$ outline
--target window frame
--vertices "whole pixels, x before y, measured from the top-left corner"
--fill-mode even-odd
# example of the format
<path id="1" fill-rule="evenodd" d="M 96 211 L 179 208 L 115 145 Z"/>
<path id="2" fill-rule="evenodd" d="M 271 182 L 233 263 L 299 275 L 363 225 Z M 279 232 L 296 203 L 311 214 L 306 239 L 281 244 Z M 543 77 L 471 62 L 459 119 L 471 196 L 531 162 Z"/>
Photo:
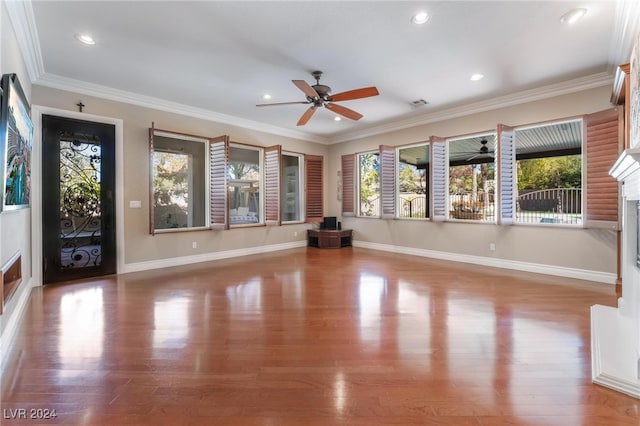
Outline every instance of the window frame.
<path id="1" fill-rule="evenodd" d="M 513 127 L 513 165 L 514 169 L 513 176 L 513 210 L 514 214 L 512 224 L 518 226 L 522 226 L 568 228 L 585 228 L 587 219 L 587 162 L 588 164 L 587 147 L 586 115 L 577 116 L 521 125 Z M 580 155 L 581 163 L 581 180 L 580 221 L 576 223 L 534 222 L 526 222 L 518 219 L 519 213 L 518 203 L 519 193 L 518 162 L 522 160 L 529 160 L 541 158 L 566 157 L 573 155 Z M 564 124 L 573 122 L 579 122 L 580 131 L 580 154 L 568 154 L 561 156 L 548 156 L 525 158 L 526 159 L 518 158 L 518 131 Z M 542 153 L 551 151 L 539 151 Z"/>
<path id="2" fill-rule="evenodd" d="M 210 192 L 210 161 L 209 138 L 201 136 L 155 128 L 155 124 L 153 123 L 149 130 L 149 231 L 150 235 L 165 233 L 188 232 L 210 229 L 210 200 L 208 196 Z M 175 228 L 155 228 L 155 221 L 156 216 L 155 207 L 155 169 L 154 165 L 156 152 L 172 152 L 158 148 L 156 137 L 160 137 L 180 141 L 202 143 L 204 149 L 202 162 L 203 190 L 202 198 L 201 202 L 203 206 L 204 224 L 199 226 L 191 226 Z"/>
<path id="3" fill-rule="evenodd" d="M 227 168 L 227 180 L 226 184 L 227 188 L 227 198 L 229 195 L 232 182 L 236 181 L 238 182 L 243 180 L 241 179 L 231 179 L 229 172 L 229 168 L 232 162 L 232 149 L 256 150 L 258 154 L 258 165 L 259 169 L 257 183 L 258 181 L 258 192 L 260 195 L 258 201 L 258 205 L 259 211 L 257 215 L 258 221 L 257 223 L 231 223 L 231 202 L 228 197 L 227 214 L 229 230 L 230 229 L 261 226 L 265 226 L 265 190 L 264 167 L 265 167 L 264 154 L 265 148 L 260 146 L 253 145 L 230 141 L 229 142 L 229 152 L 226 166 Z"/>
<path id="4" fill-rule="evenodd" d="M 281 209 L 280 216 L 281 224 L 296 224 L 305 223 L 306 200 L 304 196 L 305 188 L 305 154 L 288 151 L 281 151 L 280 162 L 281 160 L 281 188 L 280 192 L 281 202 Z M 282 158 L 285 156 L 298 158 L 298 175 L 297 179 L 298 189 L 297 195 L 298 199 L 298 206 L 297 211 L 299 219 L 295 220 L 284 220 L 283 216 L 284 212 L 283 205 L 285 201 L 285 192 L 286 190 L 284 181 L 286 177 L 285 170 L 285 163 Z"/>
<path id="5" fill-rule="evenodd" d="M 378 201 L 379 199 L 378 208 L 377 214 L 369 215 L 362 215 L 362 202 L 361 198 L 362 180 L 360 162 L 361 155 L 370 155 L 372 154 L 378 157 L 378 163 L 380 168 L 380 154 L 379 150 L 369 150 L 371 151 L 366 151 L 355 154 L 356 184 L 356 216 L 359 218 L 376 218 L 380 219 L 382 215 L 381 184 L 381 177 L 379 172 L 378 175 Z"/>
<path id="6" fill-rule="evenodd" d="M 431 216 L 431 199 L 432 195 L 430 187 L 431 187 L 432 151 L 431 140 L 424 141 L 396 147 L 396 211 L 395 218 L 402 220 L 411 220 L 415 221 L 426 220 L 430 220 Z M 407 217 L 401 216 L 402 206 L 402 200 L 400 194 L 401 151 L 406 149 L 426 147 L 427 153 L 426 163 L 427 165 L 425 175 L 425 202 L 424 217 Z M 418 170 L 417 163 L 414 167 Z"/>
<path id="7" fill-rule="evenodd" d="M 495 130 L 491 130 L 445 138 L 445 143 L 446 147 L 445 164 L 446 173 L 445 177 L 446 183 L 446 199 L 445 203 L 446 209 L 446 221 L 456 223 L 497 224 L 499 215 L 500 217 L 498 194 L 498 182 L 499 178 L 498 173 L 498 136 Z M 488 146 L 490 154 L 493 149 L 493 161 L 485 161 L 481 163 L 469 163 L 469 165 L 480 164 L 494 164 L 494 199 L 492 204 L 493 216 L 493 220 L 478 219 L 474 219 L 475 214 L 473 208 L 468 218 L 463 217 L 459 218 L 451 217 L 451 213 L 454 209 L 451 199 L 451 190 L 450 186 L 451 178 L 451 167 L 456 167 L 462 165 L 451 166 L 451 143 L 454 142 L 472 139 L 481 139 L 489 137 L 493 139 L 493 146 Z M 469 151 L 469 157 L 476 155 L 473 151 Z M 479 151 L 480 145 L 477 146 Z"/>

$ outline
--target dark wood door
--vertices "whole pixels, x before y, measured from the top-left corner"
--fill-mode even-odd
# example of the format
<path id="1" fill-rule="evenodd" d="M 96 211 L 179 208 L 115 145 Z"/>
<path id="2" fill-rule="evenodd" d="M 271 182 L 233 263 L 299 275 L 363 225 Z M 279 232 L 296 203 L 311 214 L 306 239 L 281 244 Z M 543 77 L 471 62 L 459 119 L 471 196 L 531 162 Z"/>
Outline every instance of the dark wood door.
<path id="1" fill-rule="evenodd" d="M 115 125 L 44 115 L 42 119 L 43 149 L 43 250 L 44 284 L 116 273 L 115 198 Z"/>

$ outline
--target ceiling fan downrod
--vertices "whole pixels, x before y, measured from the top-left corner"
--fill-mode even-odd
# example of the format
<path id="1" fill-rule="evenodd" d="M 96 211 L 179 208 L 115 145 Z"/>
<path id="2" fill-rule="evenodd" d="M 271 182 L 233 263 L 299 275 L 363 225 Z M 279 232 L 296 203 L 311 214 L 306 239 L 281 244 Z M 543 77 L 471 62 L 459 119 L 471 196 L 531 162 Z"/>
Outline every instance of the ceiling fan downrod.
<path id="1" fill-rule="evenodd" d="M 320 106 L 324 105 L 324 103 L 328 101 L 328 97 L 331 96 L 331 88 L 328 86 L 322 84 L 321 85 L 319 81 L 324 72 L 317 70 L 312 72 L 312 76 L 316 79 L 316 84 L 311 87 L 317 92 L 319 98 L 319 102 L 315 100 L 311 99 L 309 100 L 313 101 L 316 106 Z"/>

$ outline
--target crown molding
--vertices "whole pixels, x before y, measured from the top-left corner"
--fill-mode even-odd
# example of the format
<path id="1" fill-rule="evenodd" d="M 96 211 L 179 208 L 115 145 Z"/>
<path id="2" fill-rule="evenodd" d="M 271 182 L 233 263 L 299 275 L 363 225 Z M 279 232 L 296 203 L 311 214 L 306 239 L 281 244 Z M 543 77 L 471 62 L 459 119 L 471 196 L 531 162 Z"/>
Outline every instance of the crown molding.
<path id="1" fill-rule="evenodd" d="M 447 120 L 484 112 L 563 95 L 613 84 L 613 75 L 607 71 L 592 75 L 515 93 L 487 100 L 471 103 L 426 114 L 420 116 L 388 123 L 352 132 L 344 133 L 335 136 L 330 139 L 330 143 L 339 143 L 371 136 Z"/>
<path id="2" fill-rule="evenodd" d="M 165 111 L 277 135 L 323 144 L 334 144 L 469 115 L 525 103 L 612 84 L 615 66 L 628 60 L 633 44 L 635 35 L 640 31 L 640 3 L 628 1 L 617 1 L 614 31 L 611 38 L 609 62 L 609 71 L 504 96 L 432 112 L 419 116 L 326 137 L 296 130 L 288 129 L 199 108 L 85 82 L 45 73 L 31 0 L 24 1 L 5 1 L 10 18 L 32 83 L 54 88 Z"/>
<path id="3" fill-rule="evenodd" d="M 14 30 L 18 45 L 23 57 L 28 74 L 31 82 L 37 80 L 40 76 L 44 74 L 44 64 L 41 52 L 35 18 L 30 0 L 23 1 L 4 1 L 10 20 Z"/>
<path id="4" fill-rule="evenodd" d="M 72 92 L 100 98 L 173 113 L 205 120 L 222 123 L 262 132 L 323 144 L 329 144 L 329 138 L 309 134 L 301 131 L 291 130 L 217 112 L 148 96 L 64 77 L 45 73 L 36 80 L 33 84 Z"/>

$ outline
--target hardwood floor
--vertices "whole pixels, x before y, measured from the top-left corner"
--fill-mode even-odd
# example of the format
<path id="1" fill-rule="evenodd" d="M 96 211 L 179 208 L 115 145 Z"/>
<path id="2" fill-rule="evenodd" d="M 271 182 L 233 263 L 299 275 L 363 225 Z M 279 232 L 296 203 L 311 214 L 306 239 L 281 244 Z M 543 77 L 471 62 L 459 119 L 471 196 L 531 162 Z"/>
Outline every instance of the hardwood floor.
<path id="1" fill-rule="evenodd" d="M 594 304 L 616 305 L 615 286 L 445 262 L 355 248 L 325 250 L 309 248 L 38 288 L 33 291 L 2 379 L 2 425 L 37 424 L 91 425 L 466 425 L 640 425 L 640 401 L 591 383 L 589 307 Z M 29 416 L 46 414 L 31 409 L 55 410 L 55 419 L 34 421 Z M 27 419 L 17 418 L 23 409 Z"/>

